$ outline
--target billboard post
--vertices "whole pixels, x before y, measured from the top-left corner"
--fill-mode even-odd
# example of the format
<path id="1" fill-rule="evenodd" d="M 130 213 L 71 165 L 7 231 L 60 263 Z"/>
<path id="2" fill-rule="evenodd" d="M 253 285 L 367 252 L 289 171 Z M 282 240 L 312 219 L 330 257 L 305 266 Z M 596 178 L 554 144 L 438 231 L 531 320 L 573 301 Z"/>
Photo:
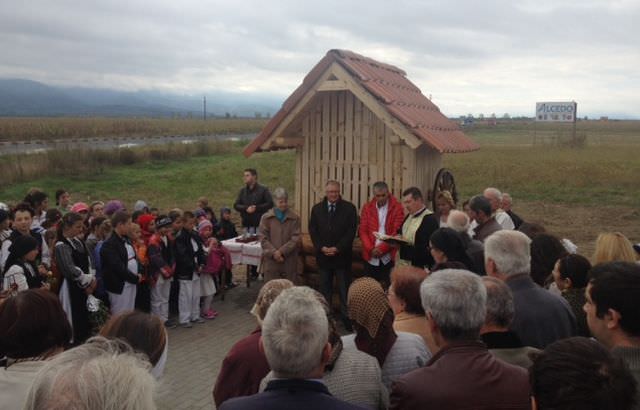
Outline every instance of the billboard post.
<path id="1" fill-rule="evenodd" d="M 567 123 L 569 122 L 573 123 L 572 132 L 572 138 L 574 143 L 576 140 L 577 104 L 575 101 L 569 102 L 536 102 L 536 111 L 535 122 L 556 122 Z"/>

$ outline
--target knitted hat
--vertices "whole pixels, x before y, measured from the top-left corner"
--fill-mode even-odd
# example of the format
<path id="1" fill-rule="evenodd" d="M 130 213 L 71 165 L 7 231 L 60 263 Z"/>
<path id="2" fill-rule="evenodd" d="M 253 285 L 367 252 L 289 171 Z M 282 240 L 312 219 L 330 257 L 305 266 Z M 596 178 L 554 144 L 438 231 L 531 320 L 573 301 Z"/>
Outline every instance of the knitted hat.
<path id="1" fill-rule="evenodd" d="M 89 210 L 89 208 L 87 204 L 83 202 L 76 202 L 71 208 L 71 212 L 79 213 L 82 212 L 88 212 Z"/>
<path id="2" fill-rule="evenodd" d="M 148 208 L 148 206 L 146 202 L 142 200 L 138 200 L 134 205 L 134 211 L 142 211 L 146 208 Z"/>
<path id="3" fill-rule="evenodd" d="M 371 338 L 375 338 L 386 313 L 391 309 L 387 298 L 381 285 L 375 279 L 368 277 L 362 277 L 353 282 L 348 291 L 348 309 L 349 317 L 361 326 L 366 329 Z"/>
<path id="4" fill-rule="evenodd" d="M 29 235 L 20 235 L 13 239 L 10 248 L 9 246 L 9 251 L 13 258 L 19 258 L 36 249 L 37 249 L 37 240 Z"/>
<path id="5" fill-rule="evenodd" d="M 288 288 L 292 288 L 294 285 L 290 280 L 284 279 L 274 279 L 265 283 L 260 290 L 254 306 L 251 311 L 257 318 L 260 323 L 265 317 L 270 306 L 281 292 Z"/>
<path id="6" fill-rule="evenodd" d="M 204 217 L 206 216 L 206 212 L 201 208 L 197 208 L 194 212 L 194 216 L 197 218 Z"/>
<path id="7" fill-rule="evenodd" d="M 206 227 L 210 227 L 213 228 L 213 226 L 211 222 L 209 220 L 205 219 L 198 223 L 197 228 L 198 232 L 202 232 Z"/>
<path id="8" fill-rule="evenodd" d="M 117 200 L 110 200 L 104 207 L 103 211 L 105 215 L 110 216 L 111 216 L 117 212 L 125 209 L 124 205 L 121 201 Z"/>

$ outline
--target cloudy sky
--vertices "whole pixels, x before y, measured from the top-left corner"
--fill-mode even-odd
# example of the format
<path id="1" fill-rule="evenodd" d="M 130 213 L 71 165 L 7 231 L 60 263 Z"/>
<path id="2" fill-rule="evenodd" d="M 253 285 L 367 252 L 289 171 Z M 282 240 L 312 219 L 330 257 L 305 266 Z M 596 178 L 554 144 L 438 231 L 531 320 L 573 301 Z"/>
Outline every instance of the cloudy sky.
<path id="1" fill-rule="evenodd" d="M 410 79 L 448 115 L 502 113 L 533 115 L 536 101 L 578 101 L 578 115 L 600 115 L 640 118 L 640 0 L 518 0 L 508 1 L 358 0 L 322 1 L 288 0 L 271 1 L 167 0 L 142 1 L 0 0 L 0 77 L 30 79 L 54 85 L 70 85 L 129 90 L 152 89 L 191 94 L 219 90 L 284 97 L 289 95 L 318 60 L 331 48 L 348 49 L 405 69 Z"/>

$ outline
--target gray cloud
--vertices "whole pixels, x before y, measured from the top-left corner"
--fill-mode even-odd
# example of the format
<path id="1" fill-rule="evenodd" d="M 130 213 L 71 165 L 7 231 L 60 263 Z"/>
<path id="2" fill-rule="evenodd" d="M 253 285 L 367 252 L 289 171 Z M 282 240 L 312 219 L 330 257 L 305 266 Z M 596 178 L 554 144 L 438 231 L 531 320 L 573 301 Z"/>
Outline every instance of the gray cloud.
<path id="1" fill-rule="evenodd" d="M 285 0 L 273 2 L 247 1 L 109 1 L 83 2 L 70 0 L 5 2 L 0 17 L 0 76 L 28 78 L 52 84 L 131 89 L 157 89 L 185 93 L 201 93 L 207 90 L 254 92 L 286 97 L 320 58 L 331 48 L 346 48 L 401 67 L 426 94 L 433 94 L 434 100 L 446 114 L 505 112 L 531 114 L 535 100 L 576 99 L 582 112 L 635 116 L 640 103 L 640 81 L 636 68 L 640 63 L 640 52 L 638 48 L 640 4 L 632 0 L 594 0 L 450 1 L 399 0 L 395 1 L 325 1 L 321 3 Z"/>

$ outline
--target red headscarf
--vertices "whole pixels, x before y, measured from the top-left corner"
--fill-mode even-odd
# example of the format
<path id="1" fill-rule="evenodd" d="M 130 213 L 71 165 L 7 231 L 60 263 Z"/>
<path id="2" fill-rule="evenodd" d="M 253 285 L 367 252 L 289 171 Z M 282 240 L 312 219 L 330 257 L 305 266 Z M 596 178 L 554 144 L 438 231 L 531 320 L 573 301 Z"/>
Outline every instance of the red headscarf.
<path id="1" fill-rule="evenodd" d="M 142 237 L 146 245 L 147 243 L 148 245 L 149 238 L 151 237 L 152 233 L 148 231 L 149 225 L 155 218 L 153 215 L 149 214 L 143 214 L 138 217 L 137 222 L 140 225 L 142 233 Z"/>

